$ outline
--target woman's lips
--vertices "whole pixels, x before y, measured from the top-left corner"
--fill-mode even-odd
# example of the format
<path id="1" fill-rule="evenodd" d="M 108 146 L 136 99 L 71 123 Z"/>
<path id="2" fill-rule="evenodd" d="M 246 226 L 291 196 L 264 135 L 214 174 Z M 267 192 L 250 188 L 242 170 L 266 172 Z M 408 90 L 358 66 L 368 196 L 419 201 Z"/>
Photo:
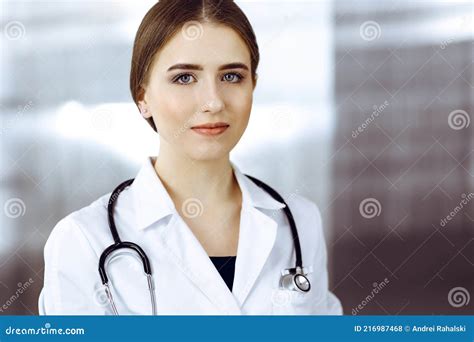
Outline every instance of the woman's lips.
<path id="1" fill-rule="evenodd" d="M 227 125 L 228 126 L 223 126 L 212 128 L 208 128 L 196 127 L 192 128 L 193 131 L 199 134 L 207 136 L 215 136 L 223 133 L 229 126 Z"/>

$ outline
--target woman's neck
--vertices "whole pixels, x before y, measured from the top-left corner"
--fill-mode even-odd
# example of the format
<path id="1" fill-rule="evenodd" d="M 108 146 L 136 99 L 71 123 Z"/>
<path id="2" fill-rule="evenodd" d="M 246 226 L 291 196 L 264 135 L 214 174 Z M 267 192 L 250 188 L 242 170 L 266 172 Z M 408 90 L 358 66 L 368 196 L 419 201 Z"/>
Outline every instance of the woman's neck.
<path id="1" fill-rule="evenodd" d="M 234 201 L 240 197 L 240 189 L 234 176 L 232 167 L 228 155 L 220 159 L 199 161 L 161 150 L 160 153 L 154 162 L 154 167 L 157 174 L 176 205 L 180 205 L 186 200 L 190 198 L 195 198 L 202 202 L 203 206 L 211 208 L 223 203 L 228 203 Z"/>

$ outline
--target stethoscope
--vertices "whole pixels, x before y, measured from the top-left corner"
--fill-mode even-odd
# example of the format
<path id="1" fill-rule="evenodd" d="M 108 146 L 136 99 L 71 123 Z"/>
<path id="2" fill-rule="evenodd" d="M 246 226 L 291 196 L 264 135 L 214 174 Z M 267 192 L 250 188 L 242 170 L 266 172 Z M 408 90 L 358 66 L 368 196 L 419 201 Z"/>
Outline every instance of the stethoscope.
<path id="1" fill-rule="evenodd" d="M 150 297 L 153 315 L 157 314 L 154 283 L 153 285 L 151 264 L 146 254 L 140 246 L 135 243 L 121 240 L 116 227 L 114 219 L 114 207 L 118 197 L 122 191 L 133 183 L 134 179 L 129 179 L 118 185 L 111 195 L 107 207 L 109 228 L 115 242 L 104 250 L 100 257 L 99 264 L 99 271 L 103 286 L 110 305 L 114 314 L 118 316 L 118 313 L 110 287 L 105 264 L 107 259 L 112 253 L 122 249 L 130 249 L 136 252 L 139 256 L 142 262 L 144 271 L 146 275 Z M 283 289 L 305 293 L 310 291 L 311 287 L 310 282 L 303 268 L 302 264 L 301 247 L 295 222 L 292 214 L 288 206 L 281 196 L 271 187 L 259 180 L 249 175 L 245 175 L 260 187 L 266 191 L 276 200 L 285 204 L 284 211 L 290 226 L 294 244 L 296 260 L 295 267 L 283 270 L 281 276 L 279 286 Z"/>

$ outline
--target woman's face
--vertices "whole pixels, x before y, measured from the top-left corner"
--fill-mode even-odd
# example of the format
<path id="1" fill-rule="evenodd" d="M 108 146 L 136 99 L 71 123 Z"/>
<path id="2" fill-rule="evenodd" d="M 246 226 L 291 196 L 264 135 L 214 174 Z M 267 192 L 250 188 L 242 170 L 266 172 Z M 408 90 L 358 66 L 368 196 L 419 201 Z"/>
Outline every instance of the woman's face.
<path id="1" fill-rule="evenodd" d="M 165 148 L 170 150 L 169 152 L 181 154 L 196 160 L 208 160 L 226 157 L 240 139 L 247 126 L 252 104 L 254 85 L 251 76 L 250 53 L 246 44 L 234 30 L 226 26 L 216 24 L 192 22 L 194 26 L 184 26 L 183 30 L 179 30 L 155 56 L 149 70 L 148 78 L 141 106 L 149 110 L 145 117 L 152 116 L 160 136 L 160 149 Z M 220 134 L 206 135 L 192 127 L 210 123 L 224 123 L 229 126 Z"/>

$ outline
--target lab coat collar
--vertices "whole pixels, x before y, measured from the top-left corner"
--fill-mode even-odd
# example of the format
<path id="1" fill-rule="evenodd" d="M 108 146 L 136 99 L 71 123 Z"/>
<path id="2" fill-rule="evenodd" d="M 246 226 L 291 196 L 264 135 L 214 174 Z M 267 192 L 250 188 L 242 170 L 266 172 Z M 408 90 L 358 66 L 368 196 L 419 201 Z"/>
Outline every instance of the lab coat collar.
<path id="1" fill-rule="evenodd" d="M 139 230 L 145 229 L 154 223 L 170 215 L 177 214 L 175 205 L 154 168 L 155 157 L 150 156 L 146 158 L 131 187 L 134 196 L 136 217 Z M 263 189 L 258 186 L 251 180 L 241 172 L 239 168 L 231 161 L 235 176 L 242 193 L 242 207 L 253 207 L 273 210 L 277 210 L 285 207 L 285 204 L 281 203 L 275 199 Z"/>
<path id="2" fill-rule="evenodd" d="M 268 258 L 276 240 L 278 223 L 273 216 L 259 209 L 282 209 L 285 205 L 277 201 L 242 173 L 236 165 L 231 162 L 235 176 L 242 192 L 242 206 L 235 273 L 232 294 L 203 248 L 177 212 L 173 202 L 155 171 L 153 165 L 154 157 L 148 157 L 131 187 L 135 200 L 135 210 L 139 229 L 143 229 L 164 217 L 170 216 L 168 223 L 163 226 L 163 230 L 148 230 L 146 234 L 151 234 L 149 240 L 157 242 L 161 241 L 160 250 L 164 251 L 181 271 L 219 308 L 228 314 L 241 314 L 242 307 L 255 284 Z M 150 248 L 152 253 L 156 252 L 158 248 Z"/>
<path id="3" fill-rule="evenodd" d="M 237 165 L 236 165 L 231 161 L 234 172 L 236 178 L 242 193 L 242 206 L 251 206 L 257 208 L 269 209 L 273 210 L 277 210 L 285 207 L 286 205 L 276 200 L 269 194 L 263 189 L 262 189 L 257 185 L 250 179 L 241 172 Z"/>
<path id="4" fill-rule="evenodd" d="M 134 198 L 137 227 L 140 231 L 148 227 L 152 224 L 164 218 L 177 212 L 173 202 L 162 182 L 158 176 L 154 168 L 154 157 L 147 157 L 136 177 L 131 187 Z"/>

